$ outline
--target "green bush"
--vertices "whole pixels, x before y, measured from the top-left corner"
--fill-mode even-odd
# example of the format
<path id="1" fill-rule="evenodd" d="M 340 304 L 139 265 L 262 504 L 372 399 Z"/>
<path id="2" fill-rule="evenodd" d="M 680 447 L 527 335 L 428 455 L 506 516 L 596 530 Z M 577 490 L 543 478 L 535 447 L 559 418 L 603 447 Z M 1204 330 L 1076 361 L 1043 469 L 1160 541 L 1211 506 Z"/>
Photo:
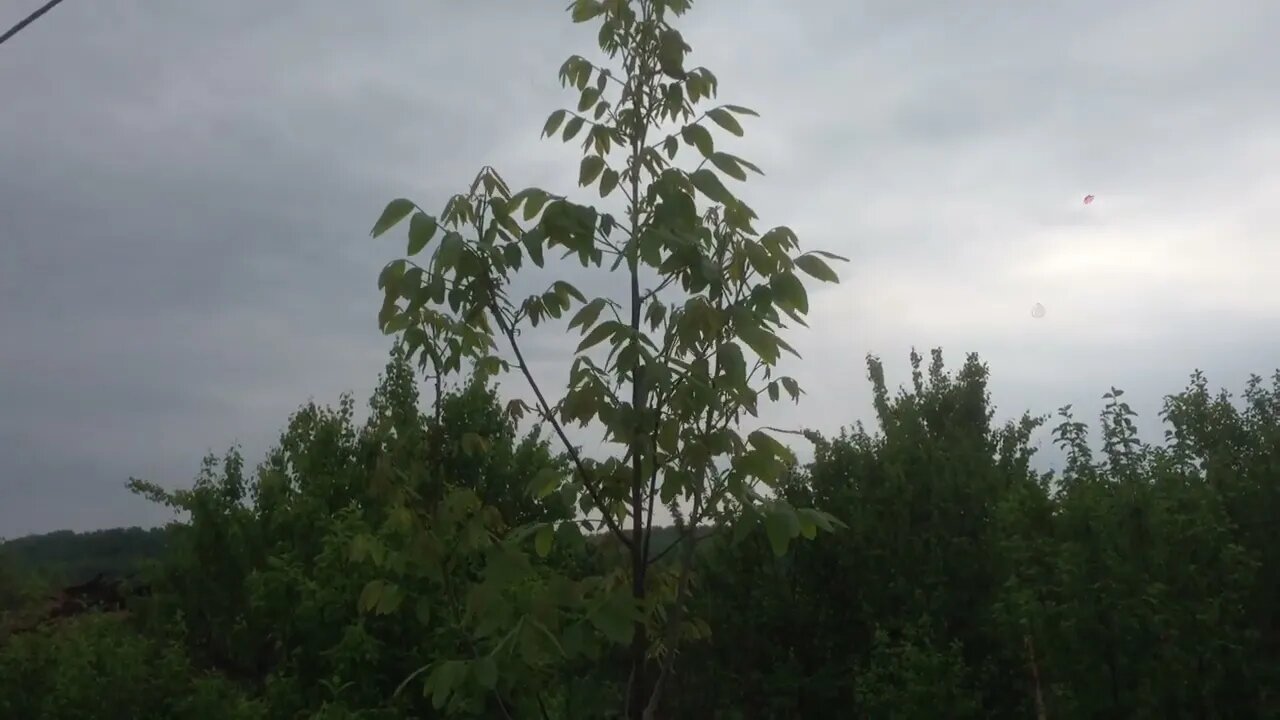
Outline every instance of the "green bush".
<path id="1" fill-rule="evenodd" d="M 30 720 L 134 720 L 138 718 L 187 720 L 208 719 L 248 720 L 266 717 L 260 705 L 223 680 L 199 673 L 188 661 L 182 646 L 141 635 L 120 616 L 93 613 L 9 637 L 0 648 L 0 717 Z"/>

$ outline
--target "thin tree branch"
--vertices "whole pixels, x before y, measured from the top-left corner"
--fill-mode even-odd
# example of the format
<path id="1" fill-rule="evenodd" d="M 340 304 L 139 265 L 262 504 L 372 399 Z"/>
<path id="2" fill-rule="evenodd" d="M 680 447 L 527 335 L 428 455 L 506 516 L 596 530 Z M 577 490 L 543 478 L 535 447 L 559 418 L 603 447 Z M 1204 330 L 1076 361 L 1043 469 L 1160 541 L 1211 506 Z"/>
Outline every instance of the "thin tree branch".
<path id="1" fill-rule="evenodd" d="M 6 32 L 0 38 L 0 44 L 10 39 L 61 2 L 63 0 L 51 0 L 43 6 L 33 12 Z"/>
<path id="2" fill-rule="evenodd" d="M 631 548 L 631 542 L 617 523 L 613 519 L 594 484 L 578 450 L 569 440 L 560 422 L 553 416 L 550 406 L 536 381 L 533 377 L 512 330 L 505 322 L 495 308 L 491 308 L 500 330 L 507 338 L 520 369 L 534 393 L 542 411 L 543 416 L 552 426 L 571 458 L 592 500 L 600 511 L 606 524 L 624 546 Z"/>
<path id="3" fill-rule="evenodd" d="M 652 87 L 640 87 L 642 82 L 652 83 L 650 55 L 638 56 L 632 55 L 627 68 L 628 83 L 637 90 L 631 98 L 636 121 L 631 130 L 630 184 L 632 201 L 628 209 L 630 232 L 628 261 L 631 308 L 629 324 L 633 332 L 631 343 L 636 356 L 630 375 L 632 388 L 631 409 L 635 416 L 632 432 L 631 461 L 631 503 L 633 543 L 631 548 L 632 596 L 638 602 L 645 598 L 645 572 L 647 568 L 642 546 L 647 543 L 644 534 L 643 461 L 637 440 L 642 436 L 646 396 L 645 387 L 645 365 L 641 356 L 638 337 L 641 324 L 642 302 L 639 281 L 641 215 L 639 179 L 643 164 L 643 149 L 648 128 L 647 121 L 654 102 L 645 102 L 651 99 Z M 644 709 L 643 693 L 647 690 L 646 656 L 649 643 L 644 622 L 638 619 L 634 624 L 629 652 L 635 686 L 629 681 L 626 714 L 630 720 L 638 720 Z M 651 22 L 652 5 L 644 3 L 641 10 L 643 15 L 640 28 Z"/>
<path id="4" fill-rule="evenodd" d="M 699 537 L 695 530 L 686 530 L 679 534 L 676 540 L 670 545 L 649 561 L 649 565 L 657 564 L 660 560 L 669 554 L 678 547 L 680 547 L 684 544 L 695 545 L 711 536 L 707 535 Z M 691 520 L 696 516 L 691 515 Z M 692 521 L 689 525 L 693 526 Z"/>
<path id="5" fill-rule="evenodd" d="M 1024 641 L 1028 652 L 1029 668 L 1033 679 L 1035 705 L 1038 720 L 1047 720 L 1047 714 L 1043 697 L 1038 663 L 1036 657 L 1033 643 L 1030 634 L 1024 634 Z"/>
<path id="6" fill-rule="evenodd" d="M 657 452 L 658 434 L 661 427 L 662 414 L 665 407 L 663 400 L 658 400 L 655 404 L 655 415 L 654 430 L 652 436 L 653 451 L 651 459 L 653 466 L 649 483 L 647 515 L 645 523 L 646 527 L 643 546 L 643 557 L 647 565 L 650 551 L 652 533 L 654 506 L 654 499 L 657 493 L 657 480 L 662 464 L 658 462 Z"/>
<path id="7" fill-rule="evenodd" d="M 498 706 L 502 713 L 503 717 L 507 720 L 514 720 L 503 702 L 500 694 L 495 689 L 494 696 L 497 701 Z"/>
<path id="8" fill-rule="evenodd" d="M 643 715 L 643 720 L 654 720 L 660 704 L 665 683 L 670 674 L 675 660 L 680 628 L 684 615 L 684 601 L 688 591 L 689 579 L 693 558 L 693 545 L 689 544 L 685 548 L 674 608 L 668 624 L 665 644 L 666 656 L 663 660 L 658 676 Z M 688 530 L 688 534 L 696 534 L 697 525 L 693 525 Z"/>

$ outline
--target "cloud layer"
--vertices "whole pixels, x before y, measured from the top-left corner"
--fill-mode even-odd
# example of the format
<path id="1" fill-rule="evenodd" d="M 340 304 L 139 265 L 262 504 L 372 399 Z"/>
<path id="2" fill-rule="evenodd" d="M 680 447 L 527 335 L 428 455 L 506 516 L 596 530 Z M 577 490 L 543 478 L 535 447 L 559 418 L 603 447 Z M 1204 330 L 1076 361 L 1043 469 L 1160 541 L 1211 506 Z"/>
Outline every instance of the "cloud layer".
<path id="1" fill-rule="evenodd" d="M 178 485 L 190 480 L 204 451 L 238 442 L 256 459 L 300 402 L 370 392 L 389 346 L 375 328 L 377 270 L 399 248 L 362 239 L 385 201 L 400 194 L 437 206 L 485 164 L 496 165 L 513 185 L 570 189 L 576 176 L 573 150 L 536 137 L 547 112 L 571 101 L 554 76 L 564 56 L 593 48 L 593 30 L 568 24 L 559 2 L 274 2 L 166 3 L 131 1 L 62 4 L 0 49 L 0 535 L 154 522 L 164 514 L 122 490 L 129 474 Z M 718 73 L 722 99 L 760 110 L 733 149 L 768 172 L 742 190 L 766 224 L 789 224 L 809 246 L 850 256 L 840 288 L 814 289 L 814 330 L 792 336 L 807 361 L 791 369 L 812 392 L 799 408 L 780 407 L 769 420 L 833 430 L 870 414 L 863 359 L 869 351 L 885 358 L 892 383 L 907 379 L 907 350 L 943 346 L 954 365 L 975 350 L 992 366 L 994 399 L 1006 413 L 1047 412 L 1070 402 L 1091 416 L 1109 385 L 1126 388 L 1151 431 L 1161 395 L 1180 388 L 1194 367 L 1231 388 L 1274 368 L 1280 355 L 1280 248 L 1273 236 L 1280 223 L 1280 101 L 1273 82 L 1280 55 L 1267 31 L 1280 25 L 1280 7 L 1246 0 L 1109 3 L 1093 0 L 1046 7 L 876 2 L 699 0 L 684 26 L 695 60 Z M 555 343 L 541 343 L 538 368 L 549 383 L 558 378 Z M 40 3 L 23 0 L 5 10 L 8 25 Z"/>

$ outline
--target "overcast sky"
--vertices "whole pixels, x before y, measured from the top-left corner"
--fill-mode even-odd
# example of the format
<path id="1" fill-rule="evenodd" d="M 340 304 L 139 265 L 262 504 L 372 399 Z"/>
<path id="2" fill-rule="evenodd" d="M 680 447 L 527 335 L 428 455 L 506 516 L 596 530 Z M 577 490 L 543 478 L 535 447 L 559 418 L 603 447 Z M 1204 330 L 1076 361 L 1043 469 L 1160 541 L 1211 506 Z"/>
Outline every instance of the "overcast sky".
<path id="1" fill-rule="evenodd" d="M 381 0 L 364 3 L 311 0 L 187 2 L 70 0 L 0 47 L 0 536 L 158 522 L 165 514 L 123 489 L 130 474 L 175 486 L 191 482 L 203 453 L 240 442 L 255 463 L 299 404 L 350 390 L 364 403 L 390 346 L 376 329 L 376 272 L 403 244 L 368 240 L 367 231 L 387 200 L 404 194 L 433 209 L 491 163 L 514 185 L 573 191 L 578 157 L 573 148 L 537 138 L 547 113 L 575 99 L 559 89 L 555 72 L 566 55 L 594 49 L 594 30 L 568 24 L 561 0 Z M 742 190 L 766 226 L 790 224 L 806 246 L 848 255 L 841 286 L 814 289 L 812 328 L 789 336 L 807 361 L 788 368 L 812 391 L 799 408 L 781 408 L 769 420 L 831 431 L 871 415 L 863 357 L 880 354 L 895 385 L 907 379 L 909 349 L 942 346 L 954 368 L 973 350 L 989 363 L 1000 417 L 1073 403 L 1092 420 L 1109 385 L 1121 386 L 1146 418 L 1199 367 L 1214 385 L 1240 390 L 1249 373 L 1267 374 L 1280 363 L 1280 164 L 1280 96 L 1276 90 L 1280 4 L 1255 0 L 1008 3 L 699 0 L 682 25 L 694 58 L 718 73 L 722 101 L 749 105 L 763 113 L 730 148 L 767 172 Z M 41 0 L 3 2 L 0 25 L 8 28 Z M 555 380 L 559 345 L 541 343 L 539 370 Z"/>

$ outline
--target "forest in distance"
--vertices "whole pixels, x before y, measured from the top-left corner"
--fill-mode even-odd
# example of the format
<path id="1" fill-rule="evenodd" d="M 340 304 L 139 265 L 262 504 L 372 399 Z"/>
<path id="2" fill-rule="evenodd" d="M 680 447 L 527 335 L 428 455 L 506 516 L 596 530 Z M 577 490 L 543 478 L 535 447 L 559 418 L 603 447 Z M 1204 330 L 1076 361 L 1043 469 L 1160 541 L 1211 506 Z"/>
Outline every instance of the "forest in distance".
<path id="1" fill-rule="evenodd" d="M 800 356 L 786 340 L 848 258 L 803 246 L 790 226 L 767 226 L 733 188 L 762 170 L 726 149 L 756 111 L 716 101 L 720 85 L 676 27 L 692 0 L 573 0 L 568 19 L 596 28 L 598 63 L 575 53 L 558 70 L 574 101 L 541 121 L 543 137 L 581 148 L 575 187 L 564 193 L 535 187 L 513 190 L 495 167 L 485 166 L 435 213 L 407 198 L 390 199 L 360 243 L 372 253 L 398 252 L 377 275 L 379 329 L 392 339 L 386 366 L 359 422 L 354 396 L 300 406 L 264 458 L 245 458 L 237 448 L 205 458 L 195 481 L 178 489 L 131 477 L 127 490 L 174 511 L 168 526 L 32 536 L 0 544 L 0 717 L 37 720 L 389 720 L 403 718 L 598 720 L 830 718 L 1280 718 L 1280 372 L 1243 378 L 1242 392 L 1216 391 L 1200 371 L 1163 399 L 1164 438 L 1143 441 L 1122 389 L 1110 388 L 1096 422 L 1076 418 L 1070 406 L 997 424 L 988 366 L 974 353 L 948 367 L 941 350 L 909 354 L 909 382 L 890 388 L 879 356 L 866 356 L 875 425 L 855 422 L 835 436 L 767 425 L 770 403 L 819 401 L 782 369 Z M 563 362 L 549 383 L 532 372 L 533 337 L 554 337 Z M 1058 470 L 1036 470 L 1031 436 L 1046 426 L 1065 459 Z M 581 431 L 604 441 L 589 453 L 569 438 Z"/>

